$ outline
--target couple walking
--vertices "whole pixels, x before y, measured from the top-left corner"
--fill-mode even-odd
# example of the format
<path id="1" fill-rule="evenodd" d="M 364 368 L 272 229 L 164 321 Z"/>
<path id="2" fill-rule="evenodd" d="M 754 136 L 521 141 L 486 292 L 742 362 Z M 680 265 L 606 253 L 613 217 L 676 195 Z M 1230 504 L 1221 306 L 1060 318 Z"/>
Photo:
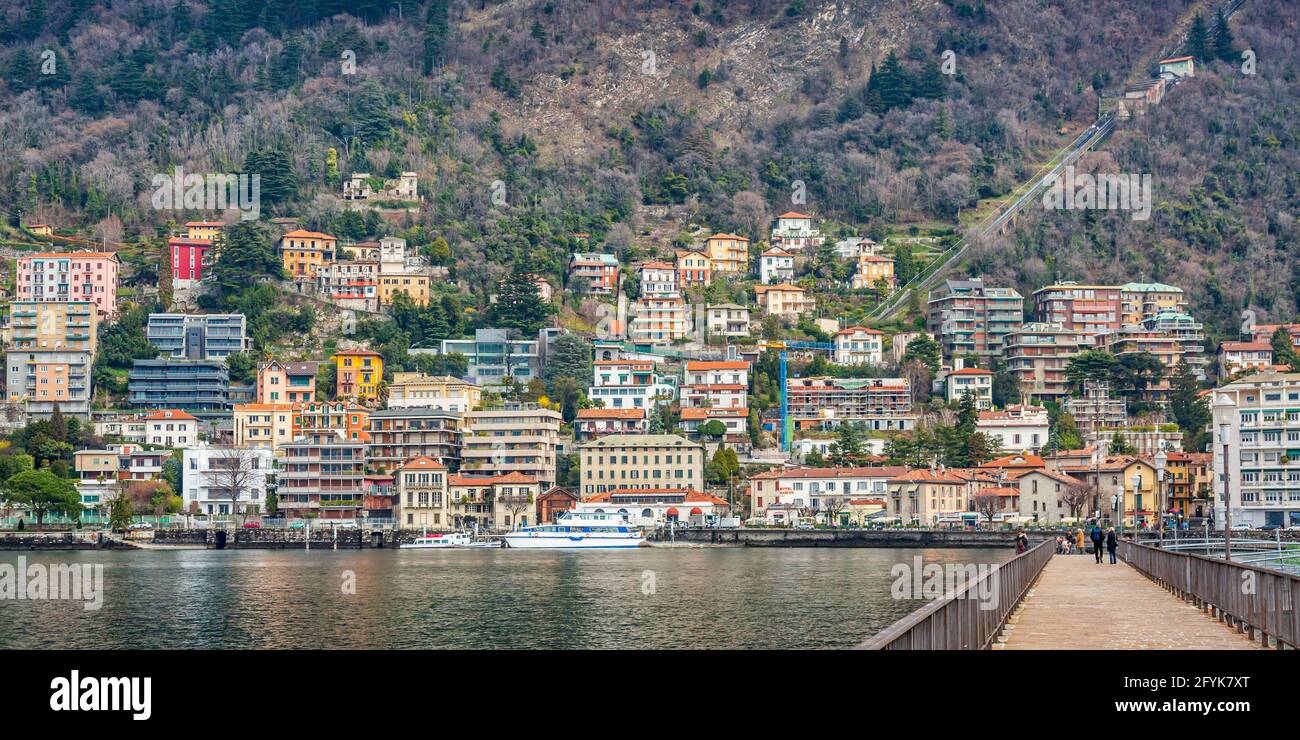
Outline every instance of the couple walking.
<path id="1" fill-rule="evenodd" d="M 1113 527 L 1107 528 L 1104 532 L 1099 525 L 1095 525 L 1091 532 L 1090 537 L 1094 547 L 1095 561 L 1099 564 L 1103 563 L 1102 556 L 1102 548 L 1104 547 L 1108 551 L 1111 565 L 1116 563 L 1116 552 L 1118 545 L 1116 536 Z"/>

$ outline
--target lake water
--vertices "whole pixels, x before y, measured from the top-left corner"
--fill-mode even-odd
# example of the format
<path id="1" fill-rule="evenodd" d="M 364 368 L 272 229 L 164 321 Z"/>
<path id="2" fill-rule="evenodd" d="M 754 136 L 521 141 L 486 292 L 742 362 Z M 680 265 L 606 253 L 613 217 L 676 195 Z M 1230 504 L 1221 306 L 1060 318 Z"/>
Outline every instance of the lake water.
<path id="1" fill-rule="evenodd" d="M 103 564 L 103 608 L 89 612 L 77 601 L 0 601 L 0 648 L 278 649 L 283 648 L 515 648 L 848 648 L 916 609 L 923 602 L 892 599 L 890 568 L 920 555 L 928 563 L 996 563 L 1010 558 L 1013 549 L 884 549 L 644 548 L 629 551 L 407 550 L 292 551 L 0 552 L 0 563 L 16 564 L 21 554 L 29 563 Z"/>

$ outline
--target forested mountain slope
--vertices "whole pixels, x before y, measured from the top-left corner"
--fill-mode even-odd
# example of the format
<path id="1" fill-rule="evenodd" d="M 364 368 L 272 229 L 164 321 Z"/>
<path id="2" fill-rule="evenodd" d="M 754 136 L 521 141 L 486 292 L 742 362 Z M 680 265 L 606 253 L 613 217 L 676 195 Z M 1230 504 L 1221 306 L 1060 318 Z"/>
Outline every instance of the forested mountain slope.
<path id="1" fill-rule="evenodd" d="M 480 302 L 513 261 L 525 260 L 539 272 L 557 276 L 579 233 L 627 258 L 665 249 L 692 224 L 763 238 L 771 216 L 796 206 L 828 220 L 832 233 L 882 233 L 888 229 L 949 224 L 1006 193 L 1094 118 L 1098 94 L 1146 66 L 1179 19 L 1206 3 L 1183 0 L 1075 3 L 884 0 L 875 3 L 793 0 L 417 2 L 316 0 L 41 0 L 8 5 L 0 22 L 4 106 L 0 116 L 0 200 L 11 219 L 42 220 L 111 240 L 157 239 L 174 222 L 193 216 L 151 208 L 149 178 L 162 171 L 262 173 L 264 212 L 356 239 L 396 230 L 454 268 L 454 275 Z M 1284 0 L 1251 1 L 1232 23 L 1240 45 L 1257 51 L 1260 74 L 1245 79 L 1224 62 L 1182 87 L 1151 115 L 1121 128 L 1098 165 L 1154 174 L 1159 209 L 1148 223 L 1096 212 L 1035 213 L 1005 242 L 976 255 L 968 269 L 1030 289 L 1047 279 L 1164 279 L 1192 289 L 1196 307 L 1228 317 L 1249 297 L 1270 317 L 1294 313 L 1295 23 Z M 405 169 L 419 172 L 424 203 L 386 225 L 340 208 L 341 181 L 354 171 L 392 176 Z M 941 68 L 945 50 L 953 50 L 954 75 Z M 801 180 L 807 201 L 790 201 Z"/>

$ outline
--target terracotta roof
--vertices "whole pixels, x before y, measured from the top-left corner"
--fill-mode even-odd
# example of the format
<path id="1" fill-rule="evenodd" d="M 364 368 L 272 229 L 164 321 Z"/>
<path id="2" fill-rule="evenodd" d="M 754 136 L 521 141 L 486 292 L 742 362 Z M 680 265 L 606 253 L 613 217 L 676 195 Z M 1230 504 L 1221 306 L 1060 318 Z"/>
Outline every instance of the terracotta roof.
<path id="1" fill-rule="evenodd" d="M 116 255 L 108 252 L 99 252 L 87 250 L 86 251 L 70 252 L 61 252 L 41 253 L 21 256 L 17 258 L 19 262 L 27 260 L 39 258 L 55 258 L 59 259 L 80 258 L 103 258 L 117 261 Z"/>
<path id="2" fill-rule="evenodd" d="M 1172 58 L 1161 60 L 1157 63 L 1161 64 L 1177 62 L 1192 60 L 1194 56 L 1184 56 L 1180 57 Z"/>
<path id="3" fill-rule="evenodd" d="M 224 228 L 224 222 L 216 221 L 190 221 L 185 222 L 184 226 L 189 227 L 213 227 Z"/>
<path id="4" fill-rule="evenodd" d="M 974 496 L 989 495 L 994 495 L 1006 497 L 1013 496 L 1019 496 L 1020 492 L 1018 489 L 1009 487 L 988 487 L 977 492 Z"/>
<path id="5" fill-rule="evenodd" d="M 778 247 L 773 247 L 763 252 L 761 256 L 792 256 L 790 253 Z"/>
<path id="6" fill-rule="evenodd" d="M 962 368 L 962 369 L 951 372 L 950 375 L 994 375 L 991 371 L 978 368 Z"/>
<path id="7" fill-rule="evenodd" d="M 145 420 L 164 420 L 168 419 L 181 420 L 193 420 L 198 421 L 196 417 L 182 410 L 167 409 L 155 411 L 145 416 Z"/>
<path id="8" fill-rule="evenodd" d="M 890 479 L 889 483 L 898 482 L 923 482 L 946 483 L 964 483 L 965 479 L 949 471 L 943 470 L 931 470 L 922 468 L 909 471 Z"/>
<path id="9" fill-rule="evenodd" d="M 682 503 L 711 503 L 717 505 L 727 505 L 727 501 L 716 496 L 693 489 L 673 488 L 653 488 L 641 489 L 623 488 L 598 493 L 584 500 L 588 502 L 607 502 L 615 495 L 651 495 L 666 494 L 679 495 L 684 494 L 684 499 Z"/>
<path id="10" fill-rule="evenodd" d="M 368 356 L 383 357 L 380 353 L 370 350 L 346 350 L 342 351 L 338 351 L 333 354 L 336 356 Z"/>
<path id="11" fill-rule="evenodd" d="M 747 386 L 743 384 L 706 384 L 693 384 L 681 386 L 684 389 L 697 389 L 719 391 L 729 390 L 733 391 L 742 390 L 747 390 Z"/>
<path id="12" fill-rule="evenodd" d="M 808 215 L 797 212 L 792 211 L 780 215 L 778 218 L 797 218 L 810 219 L 813 217 Z"/>
<path id="13" fill-rule="evenodd" d="M 1271 351 L 1272 347 L 1271 343 L 1265 342 L 1223 341 L 1220 345 L 1220 351 Z"/>
<path id="14" fill-rule="evenodd" d="M 670 270 L 675 269 L 674 266 L 669 263 L 660 261 L 644 261 L 637 266 L 641 269 L 659 269 Z"/>
<path id="15" fill-rule="evenodd" d="M 716 233 L 706 238 L 706 240 L 719 239 L 729 239 L 742 240 L 748 242 L 749 239 L 740 235 L 728 233 Z"/>
<path id="16" fill-rule="evenodd" d="M 1009 455 L 989 461 L 979 467 L 985 468 L 1042 468 L 1046 466 L 1046 461 L 1040 456 L 1029 454 L 1019 454 L 1015 455 Z"/>
<path id="17" fill-rule="evenodd" d="M 399 470 L 412 470 L 417 469 L 440 470 L 446 470 L 445 465 L 425 455 L 419 455 L 409 460 L 400 467 Z"/>
<path id="18" fill-rule="evenodd" d="M 644 408 L 618 409 L 594 408 L 588 409 L 579 409 L 576 419 L 644 419 L 646 415 Z"/>
<path id="19" fill-rule="evenodd" d="M 835 333 L 836 336 L 845 335 L 862 332 L 875 335 L 883 335 L 883 332 L 879 330 L 871 328 L 859 326 L 851 326 L 840 330 Z"/>
<path id="20" fill-rule="evenodd" d="M 336 240 L 336 237 L 325 233 L 299 229 L 288 232 L 281 238 L 309 238 L 331 240 Z"/>
<path id="21" fill-rule="evenodd" d="M 246 403 L 233 405 L 234 412 L 245 411 L 286 411 L 297 410 L 300 404 L 283 403 Z"/>

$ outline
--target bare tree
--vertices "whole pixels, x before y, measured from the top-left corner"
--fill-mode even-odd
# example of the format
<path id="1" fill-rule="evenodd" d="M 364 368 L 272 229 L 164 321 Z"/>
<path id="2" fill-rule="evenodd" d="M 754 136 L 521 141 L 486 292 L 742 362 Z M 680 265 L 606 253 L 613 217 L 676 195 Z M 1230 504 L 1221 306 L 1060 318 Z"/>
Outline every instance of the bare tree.
<path id="1" fill-rule="evenodd" d="M 995 514 L 1001 510 L 1001 497 L 995 493 L 990 493 L 988 488 L 985 488 L 975 494 L 972 498 L 972 503 L 975 510 L 981 514 L 991 523 Z"/>
<path id="2" fill-rule="evenodd" d="M 1092 487 L 1081 482 L 1068 484 L 1059 495 L 1060 500 L 1070 511 L 1071 517 L 1078 518 L 1082 509 L 1087 506 L 1093 495 Z"/>
<path id="3" fill-rule="evenodd" d="M 232 512 L 237 516 L 241 513 L 242 505 L 240 500 L 244 494 L 253 488 L 259 477 L 257 473 L 260 461 L 254 450 L 246 448 L 229 447 L 220 449 L 209 461 L 208 479 L 209 489 L 231 499 L 232 503 Z"/>
<path id="4" fill-rule="evenodd" d="M 821 509 L 827 519 L 827 524 L 833 527 L 838 525 L 839 515 L 846 507 L 846 499 L 840 497 L 835 495 L 830 495 L 821 499 Z"/>

